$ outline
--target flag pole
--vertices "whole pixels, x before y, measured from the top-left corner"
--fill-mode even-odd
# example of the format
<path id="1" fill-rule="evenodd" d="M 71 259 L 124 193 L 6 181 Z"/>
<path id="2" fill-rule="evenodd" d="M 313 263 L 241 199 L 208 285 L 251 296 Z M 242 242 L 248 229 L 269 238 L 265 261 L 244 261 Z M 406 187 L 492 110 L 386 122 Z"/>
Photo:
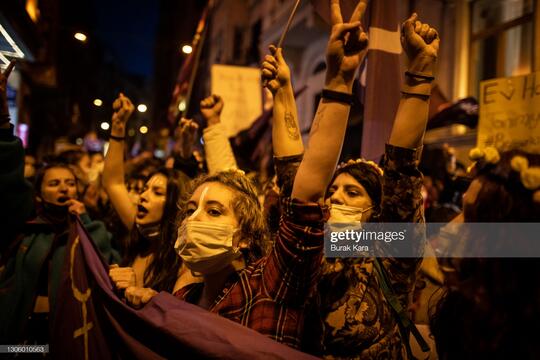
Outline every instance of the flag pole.
<path id="1" fill-rule="evenodd" d="M 301 0 L 296 0 L 295 4 L 289 17 L 286 25 L 284 30 L 281 35 L 277 45 L 277 48 L 281 48 L 283 44 L 285 37 L 289 30 L 300 3 L 301 3 Z M 267 82 L 265 78 L 262 84 L 263 88 L 267 86 Z"/>
<path id="2" fill-rule="evenodd" d="M 176 122 L 178 125 L 178 121 L 183 117 L 185 117 L 190 109 L 192 94 L 196 77 L 200 63 L 201 56 L 207 34 L 209 19 L 211 15 L 213 8 L 214 4 L 214 0 L 209 0 L 207 10 L 206 8 L 205 20 L 203 25 L 203 29 L 197 29 L 192 46 L 195 48 L 195 59 L 192 71 L 190 75 L 188 90 L 185 100 L 186 105 L 185 110 L 179 113 Z"/>
<path id="3" fill-rule="evenodd" d="M 281 48 L 284 41 L 285 37 L 289 30 L 295 15 L 299 6 L 301 2 L 301 0 L 296 0 L 296 2 L 291 13 L 289 17 L 285 28 L 281 35 L 281 36 L 277 45 L 277 48 Z"/>

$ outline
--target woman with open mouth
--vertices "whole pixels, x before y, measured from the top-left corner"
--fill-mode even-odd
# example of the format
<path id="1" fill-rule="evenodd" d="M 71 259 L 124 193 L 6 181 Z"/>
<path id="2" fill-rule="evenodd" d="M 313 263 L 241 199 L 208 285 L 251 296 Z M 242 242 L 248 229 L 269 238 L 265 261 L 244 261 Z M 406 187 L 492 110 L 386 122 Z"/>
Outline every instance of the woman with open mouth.
<path id="1" fill-rule="evenodd" d="M 65 163 L 50 163 L 36 174 L 35 188 L 36 196 L 33 200 L 31 188 L 24 178 L 24 151 L 20 139 L 13 135 L 13 128 L 9 123 L 5 90 L 7 78 L 13 67 L 13 62 L 4 73 L 0 73 L 0 136 L 0 161 L 2 165 L 0 177 L 0 184 L 3 212 L 2 233 L 2 241 L 0 248 L 0 342 L 12 344 L 49 344 L 49 313 L 54 307 L 65 255 L 70 219 L 69 213 L 77 215 L 107 262 L 116 261 L 120 256 L 111 248 L 110 236 L 102 222 L 90 220 L 83 203 L 79 201 L 79 195 L 77 189 L 77 179 L 73 170 Z M 37 216 L 32 219 L 32 206 L 35 199 L 35 211 Z"/>
<path id="2" fill-rule="evenodd" d="M 161 169 L 149 176 L 139 197 L 137 204 L 133 204 L 124 179 L 124 141 L 126 124 L 134 108 L 130 100 L 121 93 L 119 97 L 113 104 L 114 111 L 110 139 L 110 146 L 105 161 L 103 176 L 103 183 L 112 204 L 123 224 L 131 233 L 123 247 L 125 251 L 122 267 L 112 266 L 109 274 L 119 290 L 124 290 L 132 286 L 150 288 L 156 291 L 163 291 L 172 292 L 181 285 L 180 274 L 186 274 L 188 281 L 194 281 L 189 272 L 181 270 L 181 262 L 175 252 L 173 247 L 176 236 L 176 227 L 175 223 L 178 210 L 177 203 L 190 179 L 182 173 L 169 169 Z"/>

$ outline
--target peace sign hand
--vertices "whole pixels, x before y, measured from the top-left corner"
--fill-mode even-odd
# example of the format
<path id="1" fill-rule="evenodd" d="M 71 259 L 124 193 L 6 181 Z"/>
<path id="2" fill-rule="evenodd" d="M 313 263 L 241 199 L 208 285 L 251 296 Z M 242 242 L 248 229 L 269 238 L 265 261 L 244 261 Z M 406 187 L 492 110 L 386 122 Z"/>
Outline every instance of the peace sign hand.
<path id="1" fill-rule="evenodd" d="M 341 91 L 350 92 L 356 71 L 367 52 L 368 46 L 368 36 L 364 31 L 360 20 L 366 10 L 367 0 L 360 0 L 353 13 L 348 23 L 343 22 L 339 0 L 331 0 L 331 12 L 332 28 L 330 37 L 327 48 L 327 64 L 326 87 Z"/>

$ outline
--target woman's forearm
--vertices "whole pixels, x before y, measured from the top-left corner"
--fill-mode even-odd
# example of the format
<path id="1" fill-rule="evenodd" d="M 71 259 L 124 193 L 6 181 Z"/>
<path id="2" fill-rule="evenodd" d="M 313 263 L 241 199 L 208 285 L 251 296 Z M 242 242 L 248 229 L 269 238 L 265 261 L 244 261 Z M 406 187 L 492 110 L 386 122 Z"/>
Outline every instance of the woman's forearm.
<path id="1" fill-rule="evenodd" d="M 298 121 L 297 109 L 292 86 L 290 83 L 288 85 L 278 90 L 274 96 L 272 135 L 273 150 L 276 157 L 283 157 L 302 154 L 304 149 Z"/>

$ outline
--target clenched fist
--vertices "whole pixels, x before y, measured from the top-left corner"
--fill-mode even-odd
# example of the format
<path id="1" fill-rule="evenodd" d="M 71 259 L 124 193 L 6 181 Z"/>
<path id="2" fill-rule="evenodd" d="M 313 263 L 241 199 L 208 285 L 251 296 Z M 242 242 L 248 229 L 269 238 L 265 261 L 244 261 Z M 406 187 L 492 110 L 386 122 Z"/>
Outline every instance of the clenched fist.
<path id="1" fill-rule="evenodd" d="M 120 267 L 114 264 L 109 267 L 109 275 L 112 281 L 114 282 L 117 289 L 127 289 L 128 287 L 132 287 L 136 286 L 136 278 L 135 273 L 132 267 Z"/>
<path id="2" fill-rule="evenodd" d="M 125 292 L 126 301 L 131 304 L 135 308 L 140 308 L 151 300 L 154 296 L 159 293 L 150 288 L 132 287 L 128 287 Z"/>
<path id="3" fill-rule="evenodd" d="M 417 13 L 413 13 L 402 25 L 401 30 L 401 40 L 402 46 L 409 60 L 409 71 L 422 72 L 432 75 L 433 70 L 432 66 L 436 61 L 438 54 L 440 40 L 436 30 L 425 23 L 419 22 Z"/>
<path id="4" fill-rule="evenodd" d="M 204 99 L 200 103 L 200 111 L 203 116 L 207 121 L 207 126 L 218 124 L 220 121 L 220 116 L 223 109 L 224 105 L 223 99 L 219 96 L 214 94 Z"/>
<path id="5" fill-rule="evenodd" d="M 115 136 L 124 137 L 126 124 L 134 110 L 134 106 L 129 98 L 122 93 L 120 93 L 118 98 L 113 102 L 113 107 L 114 112 L 112 116 L 112 123 L 111 134 Z"/>

